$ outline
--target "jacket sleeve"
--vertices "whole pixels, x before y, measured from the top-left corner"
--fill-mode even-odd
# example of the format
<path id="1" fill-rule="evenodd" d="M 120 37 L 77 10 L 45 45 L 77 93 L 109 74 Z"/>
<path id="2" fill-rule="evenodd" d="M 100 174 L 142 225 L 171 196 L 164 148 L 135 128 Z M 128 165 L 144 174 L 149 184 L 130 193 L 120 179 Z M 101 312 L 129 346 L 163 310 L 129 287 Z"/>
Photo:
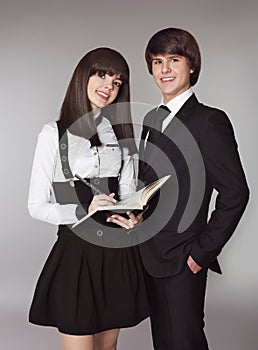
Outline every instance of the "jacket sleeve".
<path id="1" fill-rule="evenodd" d="M 248 201 L 249 195 L 249 191 L 243 169 L 241 163 L 235 138 L 232 126 L 228 118 L 224 112 L 214 109 L 204 122 L 200 135 L 200 148 L 203 155 L 207 175 L 206 179 L 217 192 L 215 209 L 211 214 L 210 218 L 204 230 L 192 244 L 191 256 L 201 267 L 208 267 L 212 261 L 216 258 L 233 233 L 244 211 Z"/>

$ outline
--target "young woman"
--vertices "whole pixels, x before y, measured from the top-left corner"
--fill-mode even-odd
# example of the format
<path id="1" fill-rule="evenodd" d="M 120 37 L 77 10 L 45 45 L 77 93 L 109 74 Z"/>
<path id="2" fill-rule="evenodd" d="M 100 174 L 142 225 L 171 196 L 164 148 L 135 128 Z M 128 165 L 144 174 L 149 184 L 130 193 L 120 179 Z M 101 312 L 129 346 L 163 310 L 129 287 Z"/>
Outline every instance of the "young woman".
<path id="1" fill-rule="evenodd" d="M 59 226 L 58 238 L 48 258 L 38 281 L 29 314 L 29 321 L 38 325 L 58 327 L 63 350 L 115 350 L 120 328 L 136 325 L 148 316 L 148 306 L 144 278 L 144 272 L 137 246 L 122 248 L 109 248 L 93 244 L 75 234 L 71 227 L 79 218 L 99 205 L 111 204 L 118 198 L 124 198 L 135 190 L 134 165 L 133 156 L 136 151 L 133 134 L 129 104 L 129 68 L 124 58 L 117 51 L 107 48 L 98 48 L 87 53 L 77 65 L 67 90 L 61 110 L 59 121 L 46 124 L 39 135 L 33 163 L 28 202 L 29 213 L 33 217 Z M 91 189 L 75 178 L 73 174 L 78 174 L 101 190 L 108 184 L 109 191 L 104 190 L 105 194 L 93 195 Z"/>

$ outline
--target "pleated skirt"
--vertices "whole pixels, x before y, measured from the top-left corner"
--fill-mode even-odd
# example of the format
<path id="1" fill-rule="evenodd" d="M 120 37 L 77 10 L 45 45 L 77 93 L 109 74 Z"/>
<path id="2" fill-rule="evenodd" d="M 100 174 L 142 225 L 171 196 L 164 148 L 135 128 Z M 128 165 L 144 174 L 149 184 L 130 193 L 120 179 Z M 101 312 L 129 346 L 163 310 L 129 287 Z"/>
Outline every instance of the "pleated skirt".
<path id="1" fill-rule="evenodd" d="M 60 232 L 58 238 L 49 255 L 38 280 L 29 313 L 29 322 L 39 325 L 56 327 L 60 332 L 73 335 L 86 335 L 93 334 L 110 329 L 130 327 L 136 325 L 149 316 L 149 307 L 145 279 L 145 271 L 140 256 L 139 250 L 137 246 L 125 248 L 105 248 L 89 243 L 72 233 Z"/>

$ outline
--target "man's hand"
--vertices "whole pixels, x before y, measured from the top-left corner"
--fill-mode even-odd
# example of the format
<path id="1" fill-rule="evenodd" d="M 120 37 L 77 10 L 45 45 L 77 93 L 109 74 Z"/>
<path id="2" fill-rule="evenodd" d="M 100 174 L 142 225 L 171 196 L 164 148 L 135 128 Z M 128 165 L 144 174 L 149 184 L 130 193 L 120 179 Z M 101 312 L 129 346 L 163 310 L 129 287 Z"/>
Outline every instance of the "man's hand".
<path id="1" fill-rule="evenodd" d="M 203 268 L 197 264 L 193 259 L 191 256 L 189 256 L 187 262 L 188 265 L 191 271 L 195 274 L 196 274 Z"/>
<path id="2" fill-rule="evenodd" d="M 88 213 L 89 213 L 98 207 L 101 206 L 113 205 L 116 201 L 114 198 L 115 194 L 113 193 L 112 193 L 108 195 L 105 194 L 95 195 L 92 200 L 90 206 L 89 204 Z"/>
<path id="3" fill-rule="evenodd" d="M 134 227 L 142 223 L 143 219 L 143 213 L 141 213 L 136 216 L 131 212 L 127 212 L 127 214 L 129 217 L 129 219 L 123 217 L 117 214 L 113 214 L 112 216 L 107 219 L 107 222 L 111 222 L 116 224 L 124 228 L 129 229 Z"/>

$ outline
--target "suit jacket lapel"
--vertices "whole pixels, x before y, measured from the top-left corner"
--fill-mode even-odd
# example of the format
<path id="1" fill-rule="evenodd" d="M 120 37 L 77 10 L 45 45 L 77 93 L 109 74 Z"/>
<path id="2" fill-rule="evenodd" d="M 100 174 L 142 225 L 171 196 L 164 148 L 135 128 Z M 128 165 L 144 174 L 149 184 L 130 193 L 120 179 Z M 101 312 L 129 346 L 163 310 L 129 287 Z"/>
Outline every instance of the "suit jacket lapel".
<path id="1" fill-rule="evenodd" d="M 195 107 L 198 102 L 198 101 L 195 95 L 193 94 L 185 103 L 177 113 L 162 133 L 169 137 L 167 138 L 162 138 L 162 134 L 161 133 L 160 141 L 157 146 L 161 149 L 165 149 L 164 148 L 169 140 L 169 139 L 173 139 L 173 135 L 177 132 L 177 128 L 176 125 L 180 124 L 177 122 L 176 124 L 176 119 L 180 120 L 179 121 L 184 123 L 187 119 L 191 113 L 192 109 Z"/>
<path id="2" fill-rule="evenodd" d="M 144 153 L 144 159 L 147 164 L 149 163 L 157 157 L 159 152 L 166 147 L 167 143 L 171 140 L 173 140 L 173 135 L 177 132 L 177 128 L 181 124 L 177 121 L 184 122 L 190 114 L 193 108 L 199 103 L 194 93 L 185 103 L 177 113 L 165 129 L 160 135 L 156 142 L 155 147 L 151 147 L 151 145 L 146 146 Z M 146 168 L 142 169 L 145 173 L 148 169 L 148 166 L 144 166 Z M 163 134 L 168 137 L 162 137 Z M 146 131 L 146 126 L 145 129 Z"/>

